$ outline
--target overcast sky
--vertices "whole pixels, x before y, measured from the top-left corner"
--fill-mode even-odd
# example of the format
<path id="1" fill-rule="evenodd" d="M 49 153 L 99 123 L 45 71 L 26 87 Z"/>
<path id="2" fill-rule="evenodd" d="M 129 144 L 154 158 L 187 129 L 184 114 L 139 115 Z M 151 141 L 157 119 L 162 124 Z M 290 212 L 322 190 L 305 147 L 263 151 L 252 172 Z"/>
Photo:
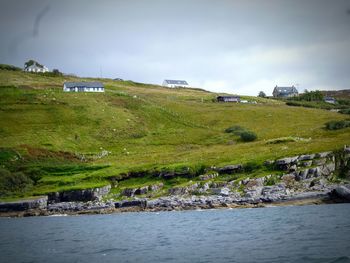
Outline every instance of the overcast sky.
<path id="1" fill-rule="evenodd" d="M 243 0 L 239 1 L 231 0 L 71 0 L 52 1 L 46 0 L 0 0 L 0 63 L 14 64 L 22 67 L 26 60 L 34 59 L 52 69 L 57 68 L 64 73 L 74 73 L 80 76 L 104 77 L 128 79 L 140 82 L 161 84 L 164 79 L 185 79 L 192 86 L 214 91 L 252 95 L 256 95 L 261 89 L 270 95 L 274 86 L 297 85 L 298 91 L 321 89 L 350 89 L 350 0 Z"/>

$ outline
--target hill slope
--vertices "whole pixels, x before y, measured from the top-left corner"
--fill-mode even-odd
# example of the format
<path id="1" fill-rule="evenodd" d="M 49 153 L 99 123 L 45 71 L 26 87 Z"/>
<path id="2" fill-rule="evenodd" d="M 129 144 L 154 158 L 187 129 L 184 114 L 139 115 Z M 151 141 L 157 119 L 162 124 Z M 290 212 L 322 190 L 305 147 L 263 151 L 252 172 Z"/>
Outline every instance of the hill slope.
<path id="1" fill-rule="evenodd" d="M 290 107 L 281 102 L 267 99 L 253 98 L 259 104 L 234 104 L 213 102 L 217 94 L 195 89 L 173 89 L 125 81 L 115 81 L 108 79 L 95 79 L 103 82 L 106 89 L 105 94 L 85 93 L 62 93 L 62 82 L 69 80 L 89 80 L 70 77 L 54 77 L 14 71 L 0 70 L 0 164 L 12 173 L 20 172 L 31 177 L 34 184 L 22 191 L 14 191 L 15 195 L 34 195 L 67 189 L 92 187 L 106 184 L 112 179 L 121 178 L 131 171 L 142 171 L 167 168 L 211 166 L 233 163 L 261 162 L 265 160 L 305 153 L 333 150 L 350 143 L 350 128 L 330 132 L 323 128 L 325 122 L 332 120 L 344 120 L 346 116 L 326 110 Z M 257 141 L 247 143 L 243 142 L 236 136 L 223 131 L 233 125 L 238 125 L 255 132 L 259 136 Z M 269 140 L 290 136 L 300 139 L 293 142 L 270 144 Z M 146 177 L 130 182 L 136 184 L 155 179 Z M 6 193 L 2 198 L 14 195 Z M 172 183 L 184 183 L 180 180 Z"/>

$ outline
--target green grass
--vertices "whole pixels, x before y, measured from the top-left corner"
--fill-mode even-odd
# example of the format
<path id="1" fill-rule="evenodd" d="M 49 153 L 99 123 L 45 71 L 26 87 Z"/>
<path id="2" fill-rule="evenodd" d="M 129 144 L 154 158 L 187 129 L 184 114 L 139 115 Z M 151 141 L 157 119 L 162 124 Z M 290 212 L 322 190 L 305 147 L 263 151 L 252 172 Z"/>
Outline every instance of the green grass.
<path id="1" fill-rule="evenodd" d="M 128 172 L 170 169 L 187 166 L 195 170 L 202 165 L 207 166 L 254 162 L 260 163 L 265 160 L 305 153 L 333 150 L 350 143 L 350 128 L 332 131 L 324 129 L 325 122 L 345 120 L 346 115 L 321 109 L 287 106 L 284 102 L 254 97 L 243 97 L 250 101 L 257 101 L 259 104 L 237 104 L 212 102 L 218 95 L 198 89 L 173 89 L 127 81 L 115 81 L 108 79 L 79 79 L 75 77 L 60 76 L 54 77 L 14 71 L 0 70 L 0 147 L 10 149 L 0 154 L 0 165 L 25 171 L 30 167 L 37 167 L 46 172 L 27 195 L 38 195 L 50 192 L 97 186 L 109 183 L 110 178 L 121 178 L 127 176 Z M 62 93 L 63 81 L 98 80 L 104 83 L 106 90 L 104 94 L 82 93 Z M 226 127 L 240 126 L 257 134 L 258 138 L 255 142 L 243 142 L 236 136 L 224 132 Z M 5 156 L 13 156 L 12 150 L 19 154 L 24 158 L 17 160 Z M 307 140 L 283 140 L 279 138 L 307 138 Z M 108 151 L 108 155 L 100 158 L 102 151 Z M 140 177 L 134 182 L 144 184 Z M 1 161 L 10 158 L 10 161 Z M 275 141 L 279 143 L 266 143 Z"/>

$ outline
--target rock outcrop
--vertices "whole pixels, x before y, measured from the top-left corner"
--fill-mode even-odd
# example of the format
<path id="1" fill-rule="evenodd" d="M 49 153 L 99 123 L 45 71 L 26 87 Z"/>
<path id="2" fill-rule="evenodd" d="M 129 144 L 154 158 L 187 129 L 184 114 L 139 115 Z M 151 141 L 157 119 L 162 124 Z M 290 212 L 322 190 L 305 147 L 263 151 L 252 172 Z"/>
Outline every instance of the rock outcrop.
<path id="1" fill-rule="evenodd" d="M 0 205 L 0 212 L 20 211 L 22 211 L 34 209 L 46 209 L 47 207 L 47 203 L 48 199 L 47 196 L 43 196 L 33 199 L 26 200 L 22 200 L 11 202 L 1 202 Z"/>
<path id="2" fill-rule="evenodd" d="M 66 191 L 62 192 L 55 192 L 48 194 L 48 201 L 51 203 L 70 202 L 74 202 L 78 201 L 85 202 L 99 200 L 104 196 L 108 194 L 111 188 L 111 185 L 109 185 L 99 188 L 95 188 L 79 190 Z"/>

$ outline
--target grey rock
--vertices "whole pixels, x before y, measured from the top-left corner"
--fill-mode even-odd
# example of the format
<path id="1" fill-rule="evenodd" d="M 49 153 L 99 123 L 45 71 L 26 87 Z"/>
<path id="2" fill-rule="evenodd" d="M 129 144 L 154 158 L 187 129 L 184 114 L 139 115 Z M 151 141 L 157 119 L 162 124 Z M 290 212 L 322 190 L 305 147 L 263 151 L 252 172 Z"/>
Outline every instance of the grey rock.
<path id="1" fill-rule="evenodd" d="M 299 171 L 296 176 L 296 180 L 298 181 L 307 179 L 308 173 L 309 173 L 309 169 L 304 169 L 306 170 Z"/>
<path id="2" fill-rule="evenodd" d="M 145 186 L 138 188 L 135 192 L 136 195 L 142 195 L 147 193 L 149 188 L 148 186 Z"/>
<path id="3" fill-rule="evenodd" d="M 312 164 L 316 166 L 318 166 L 326 164 L 327 160 L 324 158 L 320 159 L 316 159 L 312 161 L 314 162 Z"/>
<path id="4" fill-rule="evenodd" d="M 210 173 L 212 174 L 208 174 L 200 175 L 199 178 L 201 180 L 207 180 L 212 179 L 218 176 L 218 173 Z"/>
<path id="5" fill-rule="evenodd" d="M 306 161 L 301 164 L 302 166 L 307 167 L 308 167 L 312 165 L 312 160 L 308 161 Z"/>
<path id="6" fill-rule="evenodd" d="M 213 188 L 211 189 L 212 193 L 216 195 L 227 196 L 230 194 L 230 190 L 228 188 L 224 187 L 225 188 Z"/>
<path id="7" fill-rule="evenodd" d="M 164 184 L 162 183 L 157 183 L 159 184 L 152 185 L 149 187 L 151 191 L 157 191 L 161 189 L 162 187 L 163 189 Z"/>
<path id="8" fill-rule="evenodd" d="M 332 152 L 320 152 L 322 153 L 317 153 L 315 156 L 315 158 L 325 158 L 332 154 Z"/>
<path id="9" fill-rule="evenodd" d="M 296 157 L 289 157 L 281 159 L 279 159 L 275 162 L 278 169 L 283 170 L 287 170 L 293 165 L 297 163 L 298 157 L 299 156 L 294 156 Z"/>
<path id="10" fill-rule="evenodd" d="M 237 173 L 243 170 L 243 166 L 240 164 L 236 164 L 238 165 L 229 165 L 219 168 L 217 168 L 219 173 L 222 174 L 230 174 Z"/>
<path id="11" fill-rule="evenodd" d="M 115 208 L 119 208 L 134 207 L 146 208 L 147 206 L 147 200 L 143 199 L 138 199 L 140 200 L 126 200 L 118 202 L 115 202 Z"/>
<path id="12" fill-rule="evenodd" d="M 58 192 L 49 193 L 48 196 L 48 200 L 50 203 L 57 202 L 62 202 L 83 201 L 85 202 L 90 201 L 99 200 L 103 197 L 108 194 L 111 188 L 111 184 L 106 186 L 98 188 L 93 188 L 87 189 L 77 190 Z"/>
<path id="13" fill-rule="evenodd" d="M 309 154 L 305 155 L 302 155 L 298 157 L 298 161 L 300 161 L 313 160 L 315 158 L 315 154 Z"/>
<path id="14" fill-rule="evenodd" d="M 121 195 L 129 197 L 133 197 L 135 194 L 137 190 L 137 188 L 126 188 L 122 190 Z"/>
<path id="15" fill-rule="evenodd" d="M 276 164 L 278 165 L 282 165 L 295 164 L 298 159 L 298 156 L 294 156 L 296 157 L 289 157 L 276 160 Z"/>
<path id="16" fill-rule="evenodd" d="M 342 186 L 338 186 L 331 191 L 331 196 L 335 197 L 340 198 L 346 201 L 350 201 L 350 185 L 340 185 Z"/>
<path id="17" fill-rule="evenodd" d="M 47 207 L 48 198 L 47 196 L 43 196 L 34 199 L 24 200 L 15 201 L 11 202 L 1 202 L 0 205 L 0 212 L 22 211 L 23 211 L 31 209 L 46 209 Z"/>

